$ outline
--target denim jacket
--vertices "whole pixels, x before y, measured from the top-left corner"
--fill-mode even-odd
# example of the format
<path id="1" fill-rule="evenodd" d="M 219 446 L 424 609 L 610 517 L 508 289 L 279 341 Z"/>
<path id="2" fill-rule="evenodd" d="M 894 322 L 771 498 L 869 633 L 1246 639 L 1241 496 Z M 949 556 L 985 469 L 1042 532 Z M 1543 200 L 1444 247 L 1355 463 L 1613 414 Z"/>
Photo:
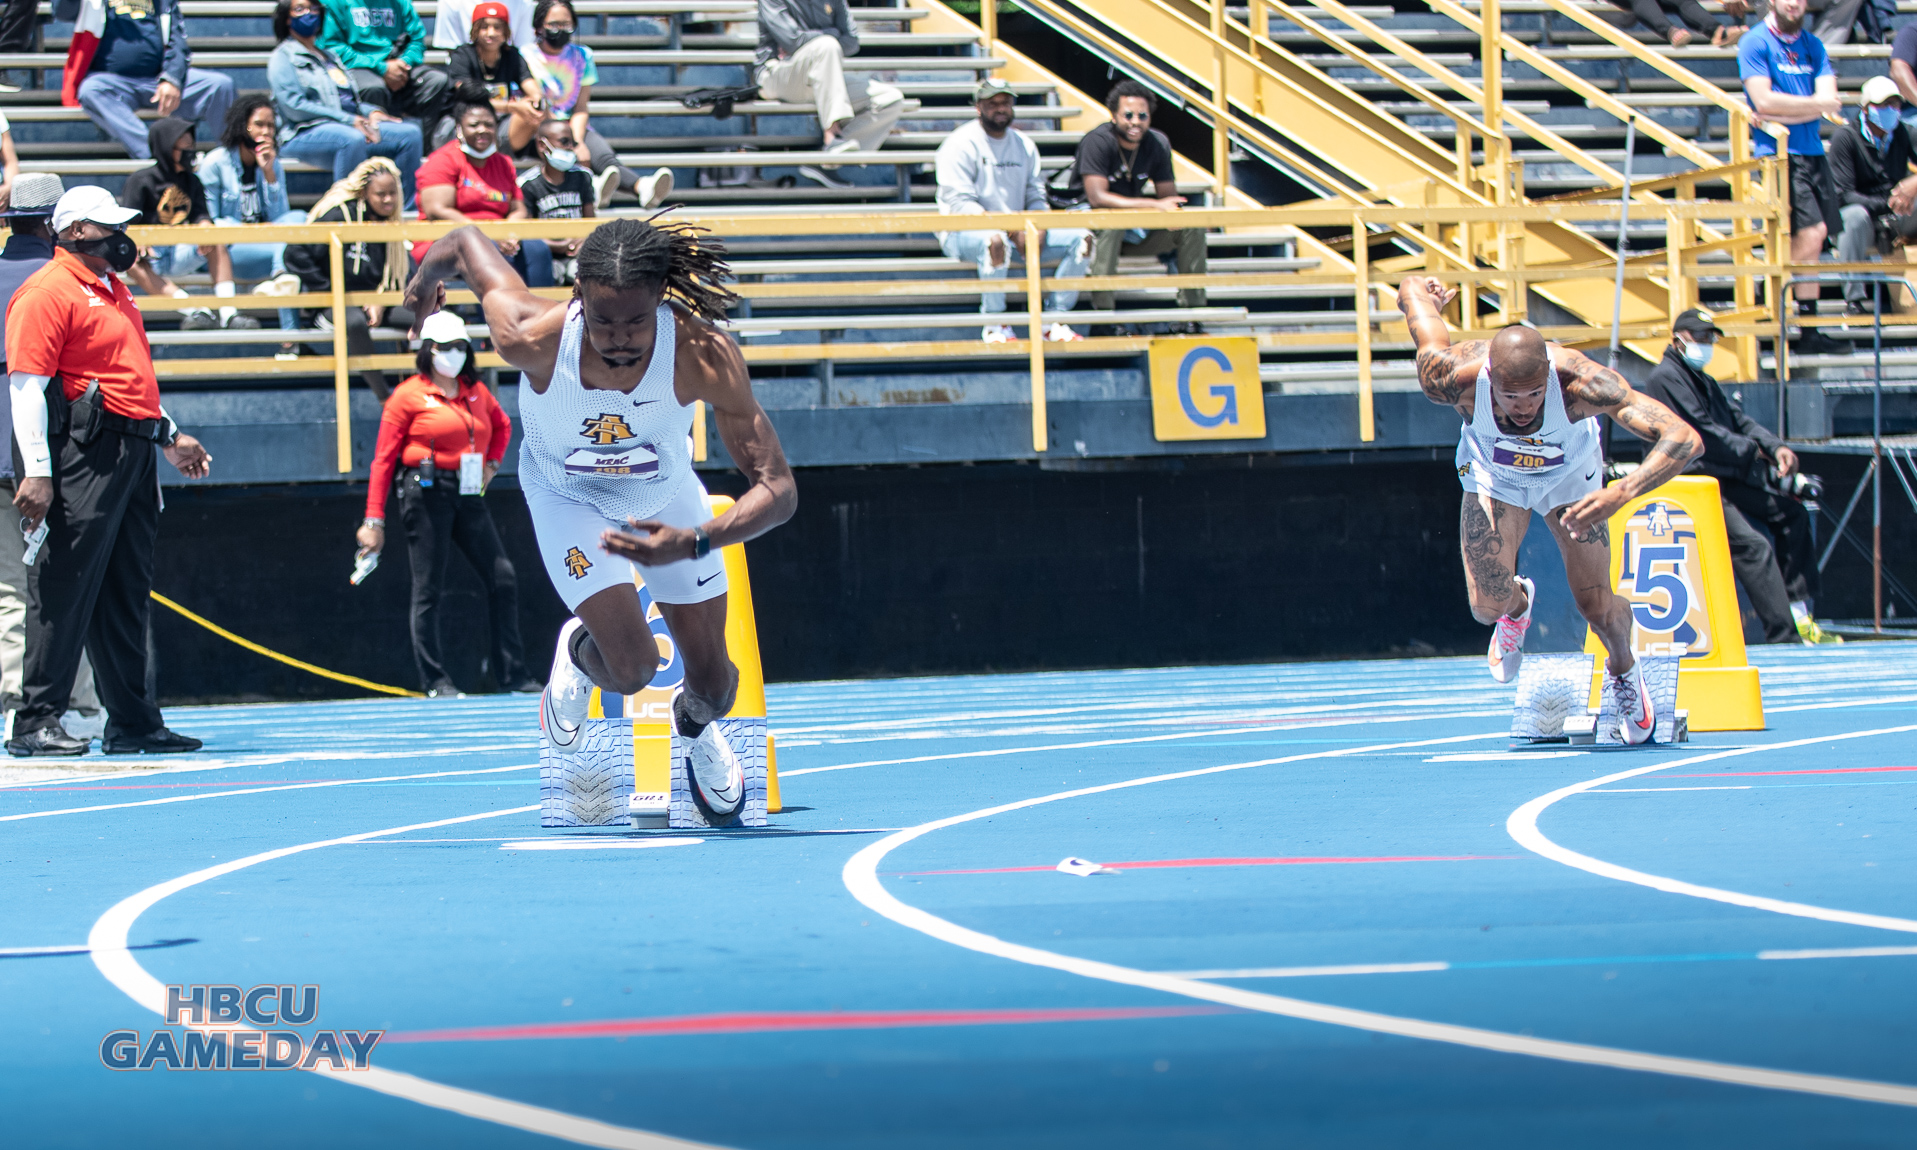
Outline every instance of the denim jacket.
<path id="1" fill-rule="evenodd" d="M 328 69 L 343 69 L 337 58 L 322 50 L 311 50 L 290 37 L 278 45 L 269 58 L 267 72 L 269 85 L 280 123 L 279 142 L 284 146 L 307 128 L 319 123 L 332 122 L 351 125 L 356 117 L 342 108 L 338 89 Z"/>
<path id="2" fill-rule="evenodd" d="M 223 146 L 208 153 L 194 169 L 203 183 L 209 213 L 217 220 L 239 221 L 241 217 L 241 186 L 244 176 L 240 160 L 227 148 Z M 275 222 L 289 211 L 286 177 L 277 160 L 274 164 L 275 182 L 258 181 L 264 222 Z"/>

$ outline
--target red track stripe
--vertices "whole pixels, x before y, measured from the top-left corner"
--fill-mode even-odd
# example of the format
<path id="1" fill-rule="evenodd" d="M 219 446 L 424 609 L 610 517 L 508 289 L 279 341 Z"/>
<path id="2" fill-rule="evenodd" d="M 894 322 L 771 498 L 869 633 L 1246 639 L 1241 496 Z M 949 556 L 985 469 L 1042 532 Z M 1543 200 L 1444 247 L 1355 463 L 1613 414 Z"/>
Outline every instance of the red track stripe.
<path id="1" fill-rule="evenodd" d="M 1877 767 L 1807 769 L 1779 771 L 1751 772 L 1724 772 L 1707 774 L 1662 776 L 1668 778 L 1707 778 L 1730 777 L 1751 777 L 1781 775 L 1809 775 L 1837 773 L 1887 772 L 1892 771 L 1917 771 L 1917 766 L 1885 766 Z"/>
<path id="2" fill-rule="evenodd" d="M 1247 866 L 1382 863 L 1497 860 L 1517 859 L 1527 856 L 1387 856 L 1383 857 L 1281 857 L 1201 858 L 1100 863 L 1100 865 L 1119 870 L 1136 869 Z M 903 875 L 917 876 L 1039 872 L 1053 871 L 1057 868 L 1053 865 L 1020 867 L 898 872 Z"/>
<path id="3" fill-rule="evenodd" d="M 388 1033 L 383 1041 L 387 1043 L 757 1033 L 799 1031 L 925 1027 L 1142 1019 L 1237 1013 L 1234 1008 L 1215 1006 L 1175 1006 L 1169 1007 L 898 1011 L 757 1012 L 513 1025 Z"/>

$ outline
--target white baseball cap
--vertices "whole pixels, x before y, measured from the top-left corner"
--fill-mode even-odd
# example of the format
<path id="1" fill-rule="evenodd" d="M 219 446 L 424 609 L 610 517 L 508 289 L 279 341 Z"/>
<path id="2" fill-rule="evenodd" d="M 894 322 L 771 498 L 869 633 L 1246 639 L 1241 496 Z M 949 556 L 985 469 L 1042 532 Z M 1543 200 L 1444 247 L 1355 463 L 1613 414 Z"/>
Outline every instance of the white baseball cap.
<path id="1" fill-rule="evenodd" d="M 110 193 L 96 185 L 80 185 L 65 191 L 54 205 L 52 216 L 52 228 L 56 235 L 78 222 L 87 221 L 111 227 L 123 225 L 138 218 L 140 214 L 138 210 L 121 207 Z"/>
<path id="2" fill-rule="evenodd" d="M 1863 83 L 1861 91 L 1861 102 L 1866 106 L 1882 103 L 1891 98 L 1901 98 L 1901 92 L 1895 80 L 1887 75 L 1870 77 Z"/>
<path id="3" fill-rule="evenodd" d="M 454 313 L 448 310 L 440 310 L 428 316 L 422 324 L 420 330 L 420 338 L 423 343 L 428 341 L 438 344 L 449 344 L 469 339 L 466 324 Z"/>

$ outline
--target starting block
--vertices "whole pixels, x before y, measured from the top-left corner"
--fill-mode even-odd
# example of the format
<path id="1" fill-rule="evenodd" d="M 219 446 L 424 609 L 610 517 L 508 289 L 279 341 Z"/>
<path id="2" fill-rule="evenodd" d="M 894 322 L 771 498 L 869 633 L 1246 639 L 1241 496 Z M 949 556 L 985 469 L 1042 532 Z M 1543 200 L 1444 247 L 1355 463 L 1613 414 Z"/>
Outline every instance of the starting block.
<path id="1" fill-rule="evenodd" d="M 668 731 L 642 733 L 648 726 L 626 718 L 587 718 L 581 746 L 575 753 L 559 753 L 542 744 L 540 766 L 542 828 L 626 825 L 646 829 L 764 826 L 767 820 L 766 720 L 762 717 L 721 718 L 715 722 L 745 769 L 746 797 L 738 810 L 723 819 L 710 819 L 693 795 L 687 771 L 687 740 Z"/>
<path id="2" fill-rule="evenodd" d="M 1619 716 L 1608 676 L 1600 676 L 1603 684 L 1597 710 L 1593 713 L 1589 706 L 1593 666 L 1591 655 L 1527 655 L 1521 667 L 1510 737 L 1531 742 L 1568 742 L 1574 745 L 1623 745 Z M 1639 655 L 1646 689 L 1650 692 L 1658 719 L 1651 741 L 1658 743 L 1688 742 L 1688 712 L 1676 709 L 1679 656 Z"/>

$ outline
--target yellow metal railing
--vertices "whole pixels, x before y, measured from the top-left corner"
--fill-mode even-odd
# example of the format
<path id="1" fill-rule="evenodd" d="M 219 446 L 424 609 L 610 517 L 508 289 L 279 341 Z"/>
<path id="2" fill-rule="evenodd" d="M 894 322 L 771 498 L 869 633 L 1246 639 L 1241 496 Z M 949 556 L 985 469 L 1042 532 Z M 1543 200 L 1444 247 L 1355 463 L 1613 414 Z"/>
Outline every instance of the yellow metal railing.
<path id="1" fill-rule="evenodd" d="M 1350 332 L 1256 332 L 1262 352 L 1348 351 L 1356 357 L 1358 430 L 1363 441 L 1373 440 L 1373 345 L 1384 339 L 1402 347 L 1405 330 L 1392 305 L 1374 302 L 1374 291 L 1388 301 L 1403 273 L 1379 267 L 1368 255 L 1377 232 L 1393 229 L 1516 228 L 1615 221 L 1618 204 L 1563 200 L 1533 204 L 1331 205 L 1257 210 L 1201 209 L 1182 212 L 1012 213 L 963 217 L 966 229 L 1012 231 L 1026 236 L 1025 316 L 1036 330 L 1044 294 L 1054 291 L 1113 291 L 1140 288 L 1314 287 L 1354 297 L 1354 321 Z M 1179 228 L 1336 231 L 1347 235 L 1354 263 L 1325 270 L 1195 275 L 1046 276 L 1036 260 L 1047 227 L 1162 228 L 1174 222 Z M 319 308 L 332 313 L 332 354 L 291 361 L 262 357 L 157 360 L 159 374 L 171 378 L 331 375 L 335 387 L 339 471 L 353 470 L 348 383 L 354 371 L 409 369 L 410 355 L 348 356 L 345 346 L 346 308 L 402 303 L 402 293 L 336 290 L 289 296 L 247 294 L 217 301 L 240 309 Z M 274 242 L 327 245 L 331 253 L 335 286 L 343 283 L 340 257 L 347 242 L 438 239 L 453 227 L 443 223 L 342 225 L 263 225 L 129 229 L 140 244 Z M 967 279 L 819 280 L 735 283 L 732 289 L 745 299 L 862 309 L 874 302 L 1019 290 L 1015 281 Z M 854 216 L 684 216 L 717 236 L 896 236 L 950 228 L 954 219 L 915 212 Z M 1752 260 L 1749 245 L 1735 239 L 1713 244 L 1680 244 L 1665 252 L 1641 254 L 1626 266 L 1629 281 L 1657 284 L 1678 299 L 1695 300 L 1698 276 L 1753 275 L 1774 278 L 1794 273 L 1789 265 L 1705 263 L 1706 258 L 1726 249 Z M 844 345 L 824 353 L 815 345 L 746 346 L 742 353 L 748 363 L 897 359 L 937 360 L 976 357 L 983 350 L 975 340 L 915 340 Z M 992 352 L 1030 357 L 1033 450 L 1049 448 L 1045 376 L 1048 357 L 1139 353 L 1150 348 L 1150 338 L 1129 336 L 1050 343 L 1039 337 L 998 346 Z M 1529 284 L 1550 284 L 1610 275 L 1609 267 L 1526 265 L 1521 244 L 1512 246 L 1513 264 L 1503 267 L 1448 267 L 1433 272 L 1448 281 L 1509 294 Z M 1680 236 L 1703 220 L 1729 220 L 1755 226 L 1758 236 L 1779 236 L 1776 205 L 1695 199 L 1688 196 L 1657 202 Z M 494 239 L 563 239 L 585 236 L 599 221 L 502 221 L 479 226 Z M 1733 336 L 1769 335 L 1776 315 L 1766 306 L 1732 313 L 1724 327 Z M 1609 340 L 1610 316 L 1583 324 L 1543 329 L 1554 340 L 1592 344 Z M 139 297 L 142 311 L 165 313 L 208 305 L 208 296 L 184 299 Z M 1626 339 L 1654 339 L 1668 334 L 1668 316 L 1655 323 L 1628 321 L 1621 326 Z M 1464 335 L 1489 333 L 1474 309 L 1461 304 L 1451 318 Z M 1714 174 L 1700 171 L 1680 178 L 1685 191 Z M 1776 159 L 1757 161 L 1767 180 L 1776 180 Z M 448 303 L 474 303 L 471 291 L 448 292 Z M 570 288 L 538 289 L 545 298 L 566 299 Z M 495 353 L 477 357 L 482 368 L 505 365 Z M 857 315 L 846 316 L 845 329 L 859 328 Z M 1768 259 L 1788 249 L 1772 246 Z"/>

